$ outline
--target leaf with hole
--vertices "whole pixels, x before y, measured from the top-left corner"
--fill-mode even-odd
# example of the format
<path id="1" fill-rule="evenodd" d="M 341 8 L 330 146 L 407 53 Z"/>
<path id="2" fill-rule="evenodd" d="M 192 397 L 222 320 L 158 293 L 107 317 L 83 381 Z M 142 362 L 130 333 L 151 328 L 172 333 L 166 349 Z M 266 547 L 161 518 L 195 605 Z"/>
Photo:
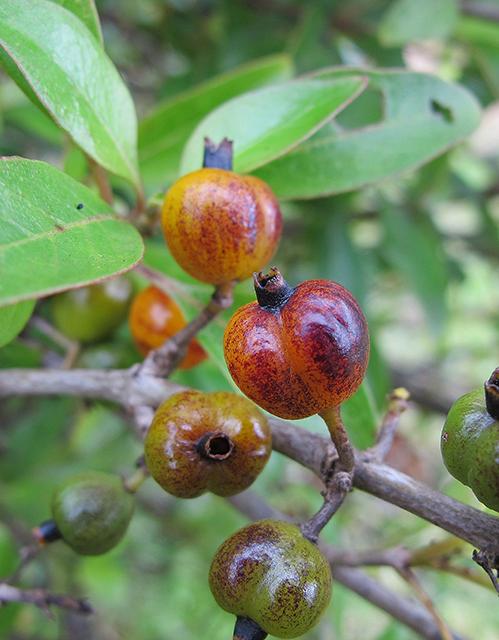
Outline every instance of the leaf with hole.
<path id="1" fill-rule="evenodd" d="M 383 108 L 383 118 L 378 122 L 354 129 L 334 127 L 326 128 L 282 157 L 254 172 L 258 176 L 269 183 L 278 197 L 286 199 L 301 199 L 322 197 L 326 195 L 353 190 L 409 169 L 413 169 L 442 153 L 468 136 L 479 125 L 480 109 L 474 97 L 464 88 L 427 74 L 392 70 L 364 71 L 369 81 L 368 91 L 378 92 Z M 340 68 L 320 71 L 315 77 L 324 78 L 345 77 L 362 71 Z"/>
<path id="2" fill-rule="evenodd" d="M 141 237 L 133 226 L 117 218 L 110 207 L 91 191 L 47 163 L 17 158 L 5 158 L 0 161 L 0 306 L 43 296 L 66 289 L 89 284 L 130 269 L 142 258 L 143 246 Z"/>
<path id="3" fill-rule="evenodd" d="M 132 99 L 119 74 L 99 43 L 83 23 L 71 12 L 49 0 L 3 0 L 0 6 L 0 46 L 3 50 L 1 61 L 6 70 L 34 102 L 43 106 L 61 128 L 67 132 L 80 147 L 100 165 L 139 186 L 136 152 L 136 117 Z"/>

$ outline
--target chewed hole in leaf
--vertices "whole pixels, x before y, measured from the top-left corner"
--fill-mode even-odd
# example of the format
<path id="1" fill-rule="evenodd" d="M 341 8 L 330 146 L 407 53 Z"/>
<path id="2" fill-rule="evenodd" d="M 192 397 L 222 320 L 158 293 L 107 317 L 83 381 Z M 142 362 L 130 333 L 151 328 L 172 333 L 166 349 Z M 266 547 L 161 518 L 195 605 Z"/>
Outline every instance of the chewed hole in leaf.
<path id="1" fill-rule="evenodd" d="M 446 106 L 440 102 L 434 99 L 430 100 L 430 108 L 433 113 L 442 118 L 445 122 L 450 123 L 454 121 L 454 117 L 453 114 L 452 109 Z"/>
<path id="2" fill-rule="evenodd" d="M 382 92 L 377 89 L 369 87 L 358 97 L 343 111 L 338 115 L 335 121 L 344 129 L 356 129 L 375 124 L 381 122 L 384 118 L 384 97 Z"/>

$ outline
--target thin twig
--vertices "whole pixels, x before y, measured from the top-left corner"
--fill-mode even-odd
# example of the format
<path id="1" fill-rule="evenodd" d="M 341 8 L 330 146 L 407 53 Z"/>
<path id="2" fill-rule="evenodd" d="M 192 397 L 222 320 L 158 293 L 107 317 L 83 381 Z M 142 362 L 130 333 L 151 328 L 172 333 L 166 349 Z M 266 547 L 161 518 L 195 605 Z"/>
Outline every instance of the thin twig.
<path id="1" fill-rule="evenodd" d="M 393 390 L 390 394 L 388 408 L 382 421 L 375 445 L 370 451 L 377 460 L 382 461 L 385 459 L 392 447 L 395 434 L 402 413 L 407 409 L 409 397 L 409 393 L 404 387 L 400 387 Z"/>
<path id="2" fill-rule="evenodd" d="M 499 582 L 494 572 L 494 566 L 493 562 L 491 558 L 492 554 L 483 550 L 474 550 L 472 556 L 473 561 L 483 568 L 489 577 L 496 591 L 499 596 Z M 495 554 L 495 558 L 497 558 L 497 554 Z"/>
<path id="3" fill-rule="evenodd" d="M 446 624 L 438 613 L 433 602 L 422 586 L 418 578 L 412 569 L 406 567 L 397 569 L 398 572 L 405 581 L 411 586 L 418 598 L 428 611 L 433 618 L 441 634 L 442 640 L 453 640 L 453 635 Z"/>
<path id="4" fill-rule="evenodd" d="M 160 347 L 150 352 L 141 366 L 140 372 L 159 377 L 167 377 L 174 369 L 184 356 L 189 344 L 199 331 L 212 321 L 218 314 L 231 306 L 233 299 L 233 290 L 236 282 L 228 282 L 217 286 L 211 300 L 198 315 L 182 329 Z"/>
<path id="5" fill-rule="evenodd" d="M 38 607 L 48 613 L 50 606 L 55 606 L 78 613 L 85 614 L 92 614 L 93 610 L 89 603 L 84 599 L 79 599 L 64 595 L 50 593 L 43 589 L 20 589 L 4 582 L 0 582 L 0 604 L 12 602 L 25 603 L 30 603 Z"/>
<path id="6" fill-rule="evenodd" d="M 302 532 L 304 536 L 314 543 L 317 542 L 320 532 L 324 528 L 341 506 L 344 501 L 346 496 L 351 489 L 352 485 L 351 473 L 340 470 L 334 474 L 329 487 L 323 492 L 324 501 L 320 509 L 308 520 L 300 526 Z"/>
<path id="7" fill-rule="evenodd" d="M 324 500 L 322 506 L 311 518 L 301 525 L 301 529 L 304 536 L 315 543 L 318 539 L 320 532 L 331 519 L 341 506 L 352 487 L 352 479 L 355 463 L 355 454 L 342 420 L 339 406 L 334 406 L 320 414 L 326 424 L 337 452 L 337 460 L 334 460 L 332 469 L 325 469 L 325 478 L 326 488 L 323 494 Z"/>
<path id="8" fill-rule="evenodd" d="M 79 343 L 68 338 L 42 317 L 34 316 L 30 320 L 28 326 L 36 329 L 64 351 L 64 358 L 61 364 L 61 369 L 70 369 L 74 364 L 79 353 L 80 349 Z"/>

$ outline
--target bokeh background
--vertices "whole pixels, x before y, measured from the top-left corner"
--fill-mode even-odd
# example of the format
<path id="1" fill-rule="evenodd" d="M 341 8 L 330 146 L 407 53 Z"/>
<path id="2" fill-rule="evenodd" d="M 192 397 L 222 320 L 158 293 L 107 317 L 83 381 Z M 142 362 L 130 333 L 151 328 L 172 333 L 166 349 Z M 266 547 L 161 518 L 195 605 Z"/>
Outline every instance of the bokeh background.
<path id="1" fill-rule="evenodd" d="M 444 416 L 453 399 L 483 382 L 498 363 L 499 134 L 499 2 L 486 1 L 497 20 L 476 17 L 472 2 L 405 0 L 294 1 L 276 0 L 97 0 L 106 48 L 131 90 L 140 117 L 207 80 L 263 56 L 286 54 L 297 75 L 330 65 L 410 68 L 459 82 L 471 90 L 484 108 L 482 124 L 471 138 L 420 168 L 353 192 L 316 200 L 284 203 L 285 231 L 276 262 L 292 284 L 307 278 L 332 278 L 352 290 L 368 316 L 372 338 L 372 354 L 367 383 L 345 412 L 355 445 L 369 446 L 388 389 L 401 383 L 410 389 L 414 400 L 404 417 L 390 460 L 395 466 L 451 496 L 484 510 L 468 489 L 451 479 L 440 461 L 439 438 Z M 216 547 L 246 520 L 224 500 L 210 495 L 189 502 L 167 497 L 151 480 L 140 490 L 136 513 L 126 539 L 112 552 L 97 558 L 78 558 L 60 543 L 46 550 L 23 574 L 23 584 L 89 597 L 98 613 L 89 619 L 55 611 L 51 620 L 33 606 L 0 607 L 0 637 L 12 640 L 96 639 L 101 640 L 222 640 L 231 637 L 233 619 L 217 607 L 206 584 L 209 565 Z M 13 399 L 0 405 L 0 576 L 8 575 L 17 563 L 17 549 L 33 526 L 48 516 L 52 487 L 76 471 L 89 468 L 128 473 L 141 450 L 125 415 L 109 404 L 62 398 Z M 323 533 L 326 541 L 354 549 L 381 548 L 401 544 L 414 548 L 444 537 L 444 533 L 415 517 L 356 491 Z M 85 181 L 87 169 L 83 158 L 5 76 L 0 76 L 0 153 L 45 160 Z M 423 569 L 418 573 L 444 619 L 469 638 L 497 639 L 497 597 L 489 587 Z M 335 586 L 332 604 L 320 625 L 306 636 L 310 640 L 407 640 L 417 636 L 339 585 Z M 274 505 L 297 519 L 304 519 L 320 505 L 319 486 L 310 473 L 276 453 L 254 488 Z M 54 345 L 32 325 L 15 341 L 0 351 L 0 367 L 57 365 L 61 357 Z M 209 295 L 209 289 L 194 282 L 172 262 L 161 239 L 148 238 L 147 263 L 178 280 L 177 299 L 189 316 Z M 221 320 L 206 330 L 205 340 L 213 343 L 212 357 L 193 371 L 174 374 L 174 379 L 204 390 L 232 389 L 217 347 L 224 326 Z M 126 366 L 138 360 L 125 322 L 111 342 L 86 348 L 77 365 L 92 367 Z M 375 94 L 343 113 L 338 122 L 345 127 L 376 121 L 383 117 Z M 174 174 L 140 150 L 149 197 L 165 191 Z M 372 569 L 372 573 L 398 592 L 411 592 L 390 569 Z M 132 195 L 118 179 L 112 185 L 124 208 Z M 249 283 L 238 286 L 237 303 L 252 299 Z M 36 313 L 50 321 L 50 300 L 40 303 Z M 464 547 L 461 565 L 471 567 L 470 548 Z M 322 425 L 309 418 L 303 428 L 322 431 Z M 145 284 L 139 277 L 130 276 L 137 289 Z"/>

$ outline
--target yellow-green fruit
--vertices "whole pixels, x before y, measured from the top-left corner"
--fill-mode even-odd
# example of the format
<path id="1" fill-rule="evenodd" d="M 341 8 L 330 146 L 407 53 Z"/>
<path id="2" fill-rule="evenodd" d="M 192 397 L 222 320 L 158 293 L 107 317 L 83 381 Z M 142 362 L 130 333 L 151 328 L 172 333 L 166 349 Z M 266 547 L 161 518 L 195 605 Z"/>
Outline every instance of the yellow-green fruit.
<path id="1" fill-rule="evenodd" d="M 478 499 L 489 508 L 499 511 L 499 421 L 487 412 L 483 389 L 476 389 L 464 395 L 455 402 L 449 412 L 443 428 L 441 439 L 441 448 L 443 460 L 449 472 L 457 479 L 472 489 Z"/>
<path id="2" fill-rule="evenodd" d="M 217 551 L 210 568 L 209 579 L 211 591 L 220 606 L 238 617 L 235 629 L 253 627 L 253 633 L 236 633 L 235 637 L 264 638 L 266 633 L 281 638 L 293 638 L 303 635 L 316 624 L 330 601 L 332 580 L 328 563 L 317 547 L 305 538 L 297 526 L 286 522 L 271 520 L 263 520 L 245 527 L 226 540 Z M 258 634 L 259 629 L 265 633 Z"/>
<path id="3" fill-rule="evenodd" d="M 263 469 L 271 453 L 271 431 L 265 416 L 246 398 L 230 392 L 205 393 L 191 390 L 173 395 L 158 408 L 146 437 L 144 450 L 146 464 L 152 476 L 165 491 L 182 498 L 194 498 L 207 491 L 223 496 L 233 495 L 248 488 Z"/>
<path id="4" fill-rule="evenodd" d="M 99 555 L 113 548 L 122 538 L 129 524 L 134 508 L 134 497 L 125 490 L 121 477 L 116 475 L 92 471 L 79 474 L 65 481 L 54 493 L 51 506 L 53 519 L 64 541 L 76 552 L 83 555 Z"/>
<path id="5" fill-rule="evenodd" d="M 52 304 L 52 314 L 55 326 L 64 334 L 71 339 L 84 343 L 91 343 L 107 338 L 126 318 L 132 291 L 131 283 L 125 278 L 116 278 L 91 286 L 68 291 L 54 297 Z"/>

